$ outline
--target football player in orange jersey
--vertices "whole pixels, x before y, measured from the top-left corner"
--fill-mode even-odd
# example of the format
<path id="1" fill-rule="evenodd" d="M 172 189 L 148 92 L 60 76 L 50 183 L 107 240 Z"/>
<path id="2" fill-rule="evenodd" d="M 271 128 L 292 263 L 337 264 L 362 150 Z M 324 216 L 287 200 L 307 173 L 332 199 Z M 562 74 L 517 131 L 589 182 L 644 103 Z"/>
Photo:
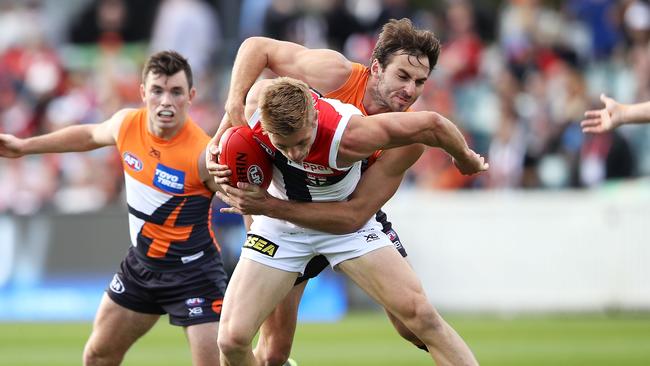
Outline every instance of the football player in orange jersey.
<path id="1" fill-rule="evenodd" d="M 248 91 L 264 69 L 268 68 L 278 75 L 293 77 L 304 81 L 328 98 L 335 98 L 354 105 L 367 115 L 407 110 L 421 94 L 424 85 L 437 61 L 440 43 L 430 31 L 415 29 L 408 19 L 392 20 L 384 26 L 374 50 L 369 67 L 349 61 L 338 52 L 324 49 L 309 49 L 294 43 L 259 37 L 248 38 L 241 46 L 234 64 L 225 117 L 211 144 L 211 152 L 216 153 L 216 142 L 225 128 L 233 124 L 241 125 L 246 123 L 243 102 Z M 338 234 L 356 231 L 375 213 L 402 256 L 407 256 L 399 238 L 380 209 L 396 191 L 406 171 L 419 157 L 424 150 L 423 145 L 411 145 L 382 152 L 375 163 L 367 169 L 349 201 L 330 203 L 299 203 L 274 199 L 255 186 L 247 186 L 242 190 L 226 188 L 230 196 L 221 198 L 234 207 L 225 211 L 269 216 L 289 221 L 301 226 Z M 298 305 L 307 280 L 315 276 L 327 266 L 327 260 L 317 256 L 308 266 L 292 291 L 262 326 L 259 341 L 254 354 L 265 365 L 282 365 L 289 355 L 296 323 Z M 389 312 L 386 312 L 399 333 L 420 348 L 426 349 L 425 345 L 401 322 Z M 467 359 L 474 359 L 467 347 L 458 336 L 446 349 L 429 351 L 440 353 L 457 353 Z M 213 156 L 207 166 L 213 175 L 229 174 L 214 162 Z M 454 332 L 436 313 L 443 326 L 441 330 Z"/>
<path id="2" fill-rule="evenodd" d="M 162 314 L 169 314 L 170 323 L 183 327 L 189 343 L 193 365 L 210 366 L 219 365 L 217 334 L 227 277 L 222 264 L 219 248 L 211 234 L 209 217 L 213 192 L 219 188 L 206 170 L 205 148 L 210 138 L 187 114 L 195 94 L 190 66 L 184 57 L 172 50 L 153 54 L 144 65 L 140 93 L 145 106 L 140 109 L 122 109 L 102 123 L 71 126 L 45 135 L 24 139 L 4 134 L 0 134 L 0 156 L 16 158 L 29 154 L 87 151 L 106 146 L 116 146 L 122 158 L 125 177 L 131 239 L 132 244 L 102 299 L 94 321 L 93 330 L 84 350 L 83 365 L 119 365 L 130 346 L 151 329 Z"/>

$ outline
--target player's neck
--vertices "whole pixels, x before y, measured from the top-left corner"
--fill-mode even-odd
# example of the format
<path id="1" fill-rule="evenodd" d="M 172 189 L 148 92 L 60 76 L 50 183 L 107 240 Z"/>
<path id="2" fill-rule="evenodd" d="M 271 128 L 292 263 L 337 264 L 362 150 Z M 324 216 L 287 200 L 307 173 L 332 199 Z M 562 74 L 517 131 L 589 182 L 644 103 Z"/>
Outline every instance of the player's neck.
<path id="1" fill-rule="evenodd" d="M 149 121 L 148 125 L 148 129 L 149 133 L 159 139 L 167 141 L 173 139 L 181 130 L 185 124 L 184 122 L 173 127 L 165 128 L 166 127 L 157 126 L 154 122 Z"/>

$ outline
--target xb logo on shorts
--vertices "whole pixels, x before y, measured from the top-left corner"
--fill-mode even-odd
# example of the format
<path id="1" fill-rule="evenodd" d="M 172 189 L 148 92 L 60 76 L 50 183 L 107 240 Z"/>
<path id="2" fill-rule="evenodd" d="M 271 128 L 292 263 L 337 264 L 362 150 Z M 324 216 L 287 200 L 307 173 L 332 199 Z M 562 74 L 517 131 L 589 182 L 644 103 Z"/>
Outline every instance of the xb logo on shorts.
<path id="1" fill-rule="evenodd" d="M 189 308 L 189 314 L 187 314 L 191 317 L 199 316 L 203 315 L 203 311 L 202 307 L 195 307 L 193 308 Z"/>
<path id="2" fill-rule="evenodd" d="M 110 290 L 118 294 L 124 293 L 125 289 L 125 288 L 122 282 L 117 274 L 115 274 L 109 286 Z"/>
<path id="3" fill-rule="evenodd" d="M 203 298 L 190 298 L 185 301 L 185 303 L 188 308 L 188 315 L 191 317 L 199 316 L 203 315 L 203 308 L 200 306 L 205 303 L 206 300 Z"/>
<path id="4" fill-rule="evenodd" d="M 247 239 L 243 247 L 256 251 L 271 257 L 275 257 L 274 256 L 279 247 L 278 245 L 271 242 L 263 238 L 253 234 L 248 235 Z"/>
<path id="5" fill-rule="evenodd" d="M 375 233 L 371 233 L 367 235 L 364 235 L 366 242 L 371 242 L 379 239 L 379 236 Z"/>

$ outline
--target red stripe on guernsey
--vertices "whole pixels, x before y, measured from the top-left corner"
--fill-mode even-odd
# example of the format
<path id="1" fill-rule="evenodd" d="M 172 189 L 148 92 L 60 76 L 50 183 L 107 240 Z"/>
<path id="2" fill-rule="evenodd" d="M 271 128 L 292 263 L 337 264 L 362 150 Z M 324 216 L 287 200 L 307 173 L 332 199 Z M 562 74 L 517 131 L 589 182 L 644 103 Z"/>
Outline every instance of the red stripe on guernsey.
<path id="1" fill-rule="evenodd" d="M 147 255 L 148 257 L 157 258 L 165 257 L 172 242 L 184 242 L 188 240 L 193 229 L 193 226 L 185 226 L 179 227 L 175 226 L 176 221 L 184 205 L 186 200 L 183 200 L 171 213 L 163 225 L 159 225 L 148 222 L 145 223 L 142 229 L 142 233 L 145 237 L 154 238 L 148 250 Z"/>
<path id="2" fill-rule="evenodd" d="M 329 156 L 331 147 L 338 124 L 341 120 L 342 116 L 329 102 L 320 98 L 317 94 L 312 92 L 315 107 L 318 112 L 318 124 L 316 137 L 308 155 L 304 160 L 302 169 L 311 173 L 319 173 L 313 169 L 314 164 L 324 167 L 330 167 Z M 272 144 L 267 135 L 263 133 L 260 121 L 259 109 L 251 118 L 249 125 L 253 130 L 257 139 L 267 148 L 266 151 L 271 150 L 273 154 L 278 153 L 276 148 Z M 346 174 L 347 170 L 337 170 L 332 168 L 328 175 L 333 175 Z M 293 163 L 292 166 L 297 167 Z"/>

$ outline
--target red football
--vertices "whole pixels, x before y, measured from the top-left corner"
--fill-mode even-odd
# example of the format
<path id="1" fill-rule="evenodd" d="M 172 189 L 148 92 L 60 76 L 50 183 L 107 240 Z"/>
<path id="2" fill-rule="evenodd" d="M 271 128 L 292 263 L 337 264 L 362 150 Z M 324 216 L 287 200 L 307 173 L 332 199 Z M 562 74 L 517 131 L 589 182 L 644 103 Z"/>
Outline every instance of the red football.
<path id="1" fill-rule="evenodd" d="M 218 159 L 219 164 L 227 165 L 233 173 L 230 177 L 230 184 L 235 187 L 238 182 L 244 182 L 254 184 L 266 189 L 271 182 L 273 169 L 271 158 L 253 137 L 253 131 L 247 126 L 236 126 L 228 129 L 222 136 L 219 143 L 220 149 L 220 153 Z"/>

